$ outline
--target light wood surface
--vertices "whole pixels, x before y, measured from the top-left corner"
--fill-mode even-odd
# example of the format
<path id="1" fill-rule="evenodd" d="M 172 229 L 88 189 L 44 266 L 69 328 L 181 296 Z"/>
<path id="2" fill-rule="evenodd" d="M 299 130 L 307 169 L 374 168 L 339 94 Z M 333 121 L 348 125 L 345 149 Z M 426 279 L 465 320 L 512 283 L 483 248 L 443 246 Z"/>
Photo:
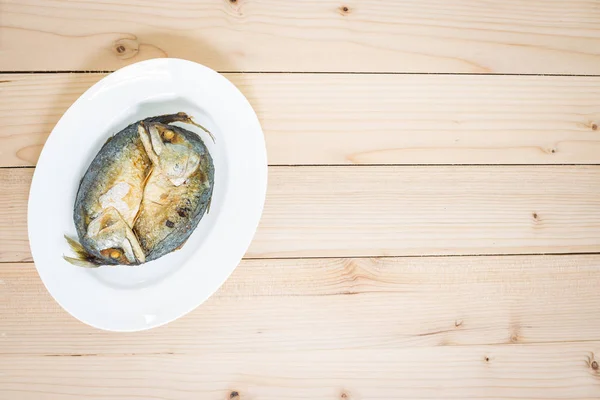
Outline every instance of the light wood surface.
<path id="1" fill-rule="evenodd" d="M 529 164 L 599 163 L 600 157 L 600 77 L 479 76 L 426 75 L 288 74 L 225 74 L 245 94 L 256 111 L 265 131 L 269 160 L 272 165 L 339 164 Z M 0 166 L 34 165 L 47 136 L 66 109 L 88 88 L 102 78 L 105 74 L 3 74 L 0 80 Z"/>
<path id="2" fill-rule="evenodd" d="M 268 193 L 263 217 L 246 257 L 313 257 L 504 254 L 600 252 L 600 166 L 486 166 L 440 167 L 370 166 L 366 167 L 270 167 Z M 33 169 L 0 169 L 0 182 L 4 190 L 0 192 L 0 261 L 31 261 L 26 232 L 26 202 Z"/>
<path id="3" fill-rule="evenodd" d="M 265 71 L 434 72 L 600 74 L 600 69 L 600 9 L 598 0 L 542 0 L 479 1 L 471 0 L 416 0 L 394 1 L 372 0 L 314 0 L 292 1 L 266 0 L 180 0 L 166 3 L 159 0 L 128 1 L 2 0 L 3 20 L 0 35 L 3 39 L 3 55 L 0 59 L 0 70 L 112 70 L 139 60 L 165 56 L 192 59 L 221 71 Z"/>
<path id="4" fill-rule="evenodd" d="M 143 399 L 171 400 L 392 399 L 600 399 L 600 0 L 454 0 L 352 1 L 180 0 L 171 3 L 154 0 L 0 0 L 0 400 Z M 141 60 L 165 56 L 192 59 L 220 71 L 242 91 L 256 111 L 265 132 L 270 167 L 267 200 L 262 221 L 245 258 L 224 286 L 204 304 L 175 322 L 150 331 L 124 334 L 99 331 L 74 320 L 49 296 L 35 270 L 28 245 L 26 213 L 29 185 L 41 148 L 58 119 L 81 94 L 110 71 Z"/>
<path id="5" fill-rule="evenodd" d="M 334 351 L 363 348 L 400 349 L 409 347 L 542 344 L 569 341 L 596 342 L 600 322 L 596 315 L 600 305 L 597 289 L 600 282 L 600 255 L 554 256 L 431 257 L 336 259 L 245 260 L 215 296 L 189 315 L 164 327 L 146 332 L 122 334 L 99 332 L 74 320 L 59 307 L 45 290 L 32 264 L 3 264 L 0 268 L 0 278 L 3 290 L 0 294 L 4 336 L 0 336 L 4 355 L 61 356 L 84 354 L 112 355 L 165 353 L 184 354 L 205 354 L 280 352 L 321 350 Z"/>
<path id="6" fill-rule="evenodd" d="M 0 379 L 5 397 L 26 400 L 62 400 L 77 398 L 155 399 L 182 400 L 201 398 L 216 399 L 341 399 L 388 399 L 392 398 L 423 399 L 479 399 L 597 399 L 599 373 L 591 367 L 600 351 L 600 342 L 541 345 L 446 347 L 387 349 L 351 349 L 339 351 L 236 353 L 183 355 L 171 354 L 60 357 L 20 356 L 3 356 L 0 360 L 0 368 L 7 371 Z"/>
<path id="7" fill-rule="evenodd" d="M 69 399 L 73 397 L 187 399 L 236 397 L 253 399 L 442 398 L 597 398 L 600 376 L 597 367 L 600 342 L 595 341 L 600 324 L 596 316 L 600 301 L 596 293 L 600 278 L 600 256 L 474 257 L 379 259 L 250 260 L 243 262 L 226 284 L 207 303 L 183 319 L 148 332 L 125 334 L 98 332 L 69 318 L 48 296 L 31 264 L 6 264 L 0 267 L 3 315 L 0 387 L 5 395 L 21 399 Z"/>

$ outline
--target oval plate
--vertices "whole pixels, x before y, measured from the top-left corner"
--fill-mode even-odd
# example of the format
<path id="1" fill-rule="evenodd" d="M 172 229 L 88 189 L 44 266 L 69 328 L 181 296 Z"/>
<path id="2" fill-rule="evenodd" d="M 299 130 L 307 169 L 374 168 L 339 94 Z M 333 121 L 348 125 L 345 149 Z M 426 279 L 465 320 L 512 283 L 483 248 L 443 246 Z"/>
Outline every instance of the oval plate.
<path id="1" fill-rule="evenodd" d="M 43 149 L 34 174 L 28 204 L 28 234 L 33 258 L 39 274 L 48 291 L 63 308 L 78 320 L 97 328 L 113 331 L 139 331 L 168 323 L 196 308 L 220 287 L 237 266 L 249 246 L 258 224 L 264 204 L 267 181 L 267 163 L 264 136 L 256 114 L 242 93 L 223 76 L 205 66 L 179 59 L 154 59 L 127 66 L 105 77 L 82 95 L 67 111 L 54 128 Z M 79 183 L 91 161 L 108 138 L 135 121 L 156 115 L 180 112 L 187 113 L 213 133 L 217 140 L 213 143 L 207 134 L 193 126 L 178 124 L 200 135 L 211 153 L 215 167 L 214 189 L 210 210 L 181 249 L 138 267 L 119 266 L 90 269 L 76 267 L 63 260 L 62 256 L 72 254 L 63 236 L 77 237 L 73 220 L 73 206 Z"/>

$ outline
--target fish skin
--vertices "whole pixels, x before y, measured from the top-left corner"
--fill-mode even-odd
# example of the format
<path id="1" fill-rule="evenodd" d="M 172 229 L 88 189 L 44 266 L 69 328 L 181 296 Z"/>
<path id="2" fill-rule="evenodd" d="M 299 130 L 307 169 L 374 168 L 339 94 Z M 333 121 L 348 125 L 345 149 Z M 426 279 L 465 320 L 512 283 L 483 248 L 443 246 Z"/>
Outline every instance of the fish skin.
<path id="1" fill-rule="evenodd" d="M 168 125 L 169 129 L 182 136 L 195 152 L 199 155 L 201 160 L 199 166 L 183 185 L 177 187 L 172 185 L 165 177 L 153 170 L 146 185 L 146 190 L 155 184 L 169 189 L 164 191 L 167 196 L 164 200 L 165 206 L 159 206 L 152 202 L 147 192 L 144 197 L 139 215 L 134 227 L 134 231 L 140 240 L 140 244 L 146 253 L 146 260 L 151 261 L 175 250 L 182 246 L 195 229 L 203 216 L 206 212 L 212 195 L 214 184 L 214 167 L 212 158 L 203 142 L 196 134 L 178 126 Z"/>
<path id="2" fill-rule="evenodd" d="M 81 180 L 74 207 L 74 220 L 80 244 L 89 254 L 87 261 L 100 265 L 114 265 L 123 264 L 122 260 L 113 260 L 96 250 L 93 241 L 86 236 L 88 224 L 102 209 L 99 198 L 120 182 L 125 182 L 132 186 L 125 202 L 130 205 L 132 215 L 123 216 L 129 225 L 135 221 L 133 229 L 136 234 L 145 232 L 148 236 L 153 232 L 152 225 L 158 218 L 153 219 L 146 208 L 146 215 L 144 215 L 143 197 L 145 186 L 152 178 L 147 175 L 155 170 L 139 137 L 137 128 L 140 123 L 180 121 L 171 115 L 164 115 L 145 119 L 131 124 L 107 140 L 95 157 Z M 201 164 L 185 185 L 176 188 L 189 210 L 184 218 L 180 216 L 181 204 L 175 203 L 164 207 L 161 215 L 165 215 L 170 224 L 155 227 L 158 232 L 151 238 L 137 236 L 146 254 L 145 262 L 156 259 L 181 247 L 192 233 L 206 212 L 212 196 L 214 181 L 214 167 L 211 155 L 200 137 L 196 134 L 178 126 L 168 125 L 169 128 L 184 138 L 187 144 L 201 156 Z M 136 201 L 139 208 L 139 214 L 136 208 Z"/>
<path id="3" fill-rule="evenodd" d="M 92 262 L 108 265 L 117 265 L 119 262 L 103 255 L 95 249 L 93 242 L 86 235 L 88 225 L 102 210 L 98 199 L 120 180 L 132 184 L 132 203 L 140 203 L 143 195 L 143 183 L 148 172 L 152 165 L 139 138 L 136 127 L 137 123 L 130 125 L 110 138 L 96 155 L 82 179 L 77 194 L 74 209 L 74 221 L 80 243 L 89 254 Z"/>

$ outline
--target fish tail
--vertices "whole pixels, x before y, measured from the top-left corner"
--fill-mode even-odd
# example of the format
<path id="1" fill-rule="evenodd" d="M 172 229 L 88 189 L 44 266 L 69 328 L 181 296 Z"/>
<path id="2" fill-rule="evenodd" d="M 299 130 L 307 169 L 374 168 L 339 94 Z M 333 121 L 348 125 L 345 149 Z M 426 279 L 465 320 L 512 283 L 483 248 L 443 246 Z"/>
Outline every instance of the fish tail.
<path id="1" fill-rule="evenodd" d="M 88 253 L 80 243 L 74 239 L 71 238 L 66 235 L 64 235 L 64 237 L 72 251 L 77 254 L 80 258 L 89 258 L 89 254 Z"/>
<path id="2" fill-rule="evenodd" d="M 65 238 L 71 249 L 76 255 L 76 257 L 62 256 L 66 261 L 74 265 L 87 268 L 95 268 L 100 266 L 100 265 L 92 261 L 92 257 L 84 248 L 80 243 L 73 239 L 65 235 Z"/>
<path id="3" fill-rule="evenodd" d="M 66 256 L 63 255 L 63 258 L 68 262 L 73 265 L 85 268 L 98 268 L 100 265 L 93 263 L 93 262 L 77 258 L 70 257 Z"/>

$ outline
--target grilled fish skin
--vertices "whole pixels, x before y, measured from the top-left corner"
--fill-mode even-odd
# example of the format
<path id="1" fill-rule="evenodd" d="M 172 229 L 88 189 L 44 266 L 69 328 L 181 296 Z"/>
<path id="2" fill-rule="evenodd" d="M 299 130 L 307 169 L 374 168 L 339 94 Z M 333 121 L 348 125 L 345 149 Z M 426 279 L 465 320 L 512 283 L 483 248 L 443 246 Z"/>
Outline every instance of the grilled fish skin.
<path id="1" fill-rule="evenodd" d="M 205 146 L 194 133 L 175 126 L 165 126 L 161 124 L 156 124 L 167 147 L 181 146 L 188 149 L 179 149 L 178 156 L 173 158 L 182 164 L 195 166 L 187 177 L 185 173 L 177 177 L 172 170 L 178 170 L 169 165 L 170 159 L 151 171 L 146 184 L 140 211 L 134 226 L 134 230 L 140 240 L 140 244 L 146 253 L 147 261 L 153 260 L 176 249 L 184 243 L 196 227 L 208 207 L 212 194 L 214 178 L 214 170 L 212 159 Z M 167 150 L 163 150 L 159 157 L 164 155 Z M 189 161 L 194 157 L 198 162 Z"/>
<path id="2" fill-rule="evenodd" d="M 64 257 L 70 263 L 85 267 L 95 267 L 103 265 L 137 265 L 156 259 L 181 247 L 197 226 L 209 206 L 214 184 L 214 167 L 211 155 L 198 135 L 183 128 L 169 124 L 176 122 L 190 123 L 198 126 L 185 112 L 148 118 L 131 124 L 110 138 L 98 153 L 81 180 L 74 207 L 74 219 L 79 241 L 67 240 L 78 257 Z"/>

